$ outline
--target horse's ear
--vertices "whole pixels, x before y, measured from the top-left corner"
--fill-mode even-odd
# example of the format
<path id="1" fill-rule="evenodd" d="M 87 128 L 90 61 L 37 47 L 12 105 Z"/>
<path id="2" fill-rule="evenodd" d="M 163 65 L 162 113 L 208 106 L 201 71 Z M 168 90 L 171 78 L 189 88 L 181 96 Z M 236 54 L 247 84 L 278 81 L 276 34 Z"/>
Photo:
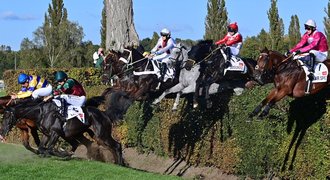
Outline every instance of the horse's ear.
<path id="1" fill-rule="evenodd" d="M 266 53 L 270 52 L 269 51 L 267 47 L 265 46 L 264 48 L 260 50 L 261 53 L 265 52 Z"/>

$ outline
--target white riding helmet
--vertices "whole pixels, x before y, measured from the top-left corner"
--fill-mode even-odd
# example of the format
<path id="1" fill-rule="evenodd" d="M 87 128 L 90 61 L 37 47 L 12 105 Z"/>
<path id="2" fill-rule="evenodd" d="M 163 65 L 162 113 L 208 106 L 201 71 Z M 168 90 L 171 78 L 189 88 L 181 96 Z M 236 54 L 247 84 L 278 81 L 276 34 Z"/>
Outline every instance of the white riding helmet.
<path id="1" fill-rule="evenodd" d="M 169 37 L 171 34 L 171 32 L 167 29 L 165 28 L 161 30 L 160 34 L 161 36 L 165 36 Z"/>
<path id="2" fill-rule="evenodd" d="M 310 19 L 308 20 L 307 20 L 305 24 L 303 25 L 305 25 L 316 28 L 316 24 L 314 20 Z"/>

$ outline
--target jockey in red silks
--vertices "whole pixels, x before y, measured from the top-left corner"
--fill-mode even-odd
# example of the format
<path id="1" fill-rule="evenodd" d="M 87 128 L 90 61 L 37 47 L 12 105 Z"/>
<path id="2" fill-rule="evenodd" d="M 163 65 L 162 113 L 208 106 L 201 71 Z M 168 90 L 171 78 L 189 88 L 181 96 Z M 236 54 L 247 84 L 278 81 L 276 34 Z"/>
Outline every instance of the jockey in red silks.
<path id="1" fill-rule="evenodd" d="M 309 61 L 310 65 L 310 71 L 313 72 L 314 70 L 313 66 L 314 68 L 315 61 L 318 62 L 322 62 L 326 60 L 327 59 L 328 51 L 328 47 L 327 40 L 324 34 L 316 29 L 316 25 L 315 21 L 310 19 L 311 20 L 307 20 L 305 24 L 304 24 L 306 32 L 302 37 L 300 41 L 295 47 L 290 50 L 290 53 L 293 53 L 295 56 L 295 59 L 299 58 L 303 61 Z M 295 55 L 297 55 L 301 53 L 305 53 L 307 54 L 302 54 L 298 56 Z"/>
<path id="2" fill-rule="evenodd" d="M 225 50 L 225 52 L 227 56 L 227 63 L 226 61 L 227 66 L 230 64 L 229 61 L 231 59 L 231 55 L 235 55 L 234 56 L 238 55 L 242 46 L 242 42 L 243 40 L 242 36 L 238 31 L 238 26 L 236 22 L 229 24 L 227 27 L 228 32 L 225 36 L 225 37 L 215 43 L 217 45 L 223 46 L 227 46 Z"/>

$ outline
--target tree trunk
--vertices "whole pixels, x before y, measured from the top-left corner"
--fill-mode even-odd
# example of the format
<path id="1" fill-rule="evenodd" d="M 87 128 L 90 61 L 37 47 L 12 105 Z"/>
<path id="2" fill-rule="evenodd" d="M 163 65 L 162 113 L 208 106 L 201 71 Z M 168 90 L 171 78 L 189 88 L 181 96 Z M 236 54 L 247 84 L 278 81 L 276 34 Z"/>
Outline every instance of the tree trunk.
<path id="1" fill-rule="evenodd" d="M 107 23 L 106 28 L 106 49 L 116 50 L 123 51 L 123 48 L 130 46 L 139 46 L 139 38 L 134 26 L 133 17 L 133 4 L 132 0 L 106 0 L 106 13 L 107 17 L 106 18 Z"/>

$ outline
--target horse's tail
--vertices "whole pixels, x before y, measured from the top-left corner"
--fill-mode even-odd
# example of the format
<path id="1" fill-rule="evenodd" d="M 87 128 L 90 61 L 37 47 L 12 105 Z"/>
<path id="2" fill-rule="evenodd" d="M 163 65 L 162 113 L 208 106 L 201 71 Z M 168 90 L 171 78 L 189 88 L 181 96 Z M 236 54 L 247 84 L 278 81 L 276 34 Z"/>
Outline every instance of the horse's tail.
<path id="1" fill-rule="evenodd" d="M 96 96 L 92 97 L 88 99 L 87 100 L 85 104 L 85 106 L 88 106 L 97 107 L 101 104 L 105 102 L 105 97 L 103 96 Z"/>

